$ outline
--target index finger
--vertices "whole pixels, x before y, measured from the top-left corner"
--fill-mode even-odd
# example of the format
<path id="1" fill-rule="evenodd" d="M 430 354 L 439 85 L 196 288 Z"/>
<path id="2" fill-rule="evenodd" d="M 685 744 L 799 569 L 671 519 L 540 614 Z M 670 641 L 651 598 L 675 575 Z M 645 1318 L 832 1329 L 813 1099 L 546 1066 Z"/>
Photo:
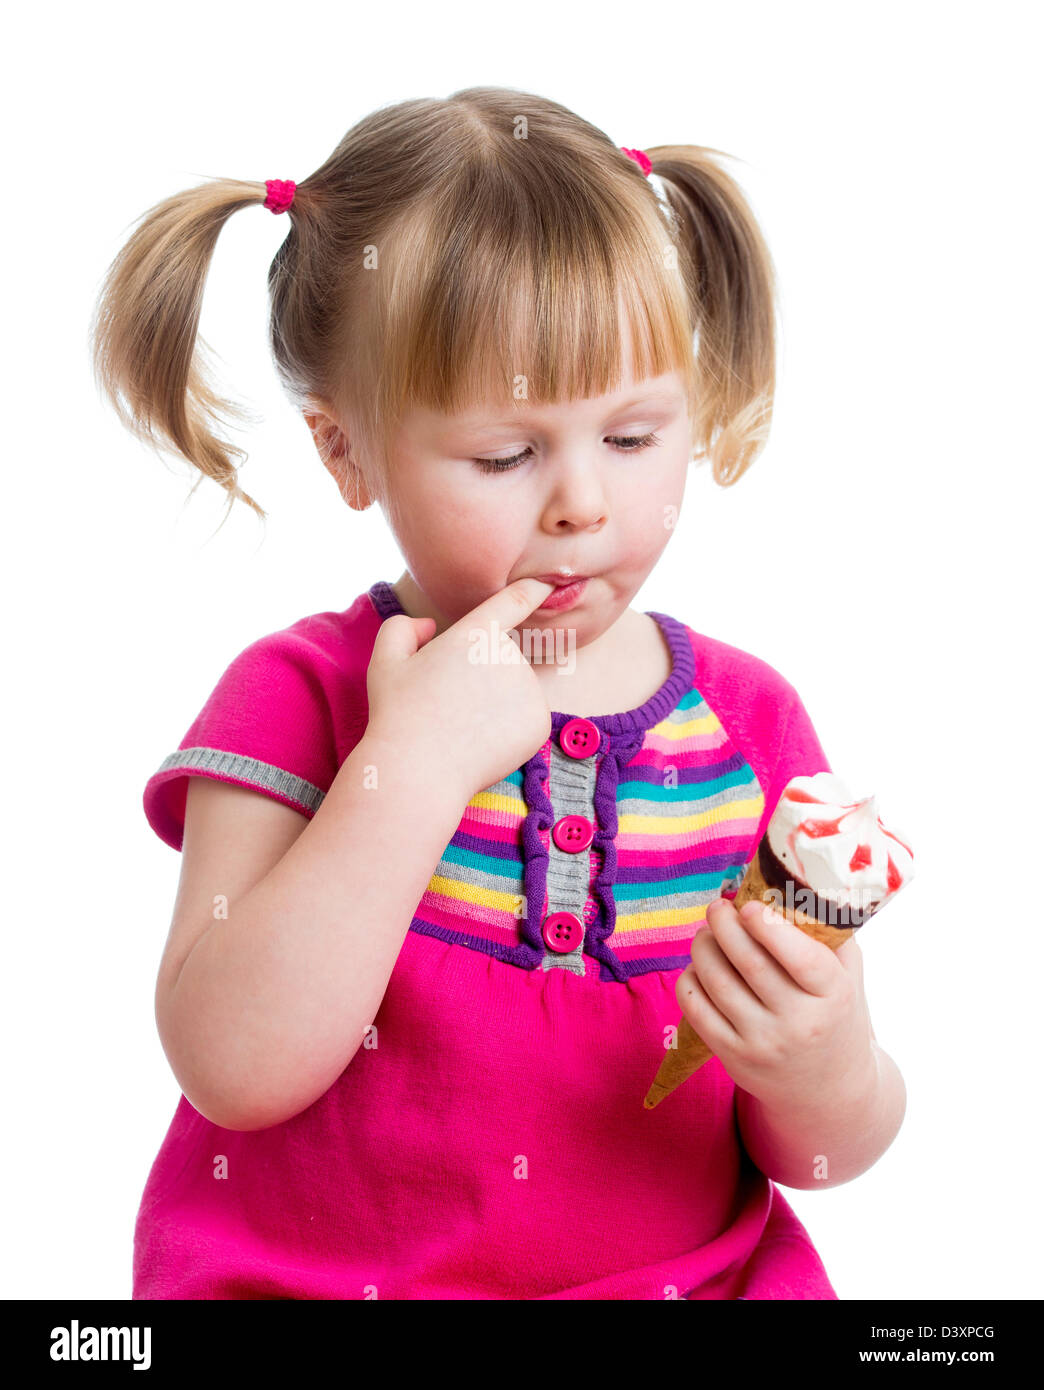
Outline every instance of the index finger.
<path id="1" fill-rule="evenodd" d="M 741 921 L 752 937 L 772 955 L 798 985 L 811 994 L 824 995 L 829 992 L 831 976 L 840 966 L 838 962 L 829 960 L 823 949 L 825 944 L 804 931 L 800 925 L 793 922 L 764 902 L 749 902 L 740 909 Z M 833 955 L 832 947 L 826 946 L 826 951 Z"/>
<path id="2" fill-rule="evenodd" d="M 488 598 L 452 625 L 453 628 L 472 628 L 479 625 L 490 625 L 494 622 L 505 632 L 519 624 L 543 603 L 555 586 L 550 583 L 530 577 L 526 577 L 515 580 Z"/>

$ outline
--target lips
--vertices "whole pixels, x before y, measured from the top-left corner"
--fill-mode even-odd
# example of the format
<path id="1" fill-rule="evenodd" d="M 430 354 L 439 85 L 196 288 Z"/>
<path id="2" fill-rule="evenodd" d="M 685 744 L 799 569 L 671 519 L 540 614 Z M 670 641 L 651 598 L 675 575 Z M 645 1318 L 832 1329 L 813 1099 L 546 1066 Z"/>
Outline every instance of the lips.
<path id="1" fill-rule="evenodd" d="M 580 577 L 565 583 L 554 582 L 554 588 L 539 607 L 544 611 L 562 612 L 575 607 L 581 602 L 585 593 L 588 579 L 584 577 Z"/>
<path id="2" fill-rule="evenodd" d="M 544 574 L 544 575 L 533 576 L 542 582 L 554 584 L 557 587 L 565 587 L 587 579 L 589 576 L 577 574 L 566 576 L 559 574 Z"/>

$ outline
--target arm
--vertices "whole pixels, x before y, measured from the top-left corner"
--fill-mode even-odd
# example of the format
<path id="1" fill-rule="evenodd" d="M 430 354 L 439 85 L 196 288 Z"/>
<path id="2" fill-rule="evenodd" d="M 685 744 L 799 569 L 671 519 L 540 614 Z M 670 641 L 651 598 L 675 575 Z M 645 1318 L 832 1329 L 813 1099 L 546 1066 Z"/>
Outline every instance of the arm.
<path id="1" fill-rule="evenodd" d="M 771 1179 L 795 1190 L 838 1186 L 853 1179 L 873 1165 L 895 1139 L 905 1114 L 906 1092 L 901 1073 L 892 1058 L 879 1047 L 871 1025 L 869 1057 L 832 1092 L 821 1095 L 813 1107 L 773 1109 L 737 1086 L 736 1091 L 736 1115 L 742 1141 L 756 1166 Z M 854 965 L 859 946 L 851 938 L 836 951 L 839 958 Z"/>
<path id="2" fill-rule="evenodd" d="M 228 1129 L 257 1130 L 290 1119 L 325 1093 L 355 1054 L 377 1012 L 418 903 L 468 801 L 465 793 L 418 757 L 366 733 L 342 765 L 318 811 L 274 867 L 247 892 L 229 903 L 226 919 L 210 923 L 180 965 L 157 989 L 157 1019 L 165 1051 L 186 1096 L 210 1119 Z M 223 884 L 214 882 L 205 897 L 223 892 Z"/>

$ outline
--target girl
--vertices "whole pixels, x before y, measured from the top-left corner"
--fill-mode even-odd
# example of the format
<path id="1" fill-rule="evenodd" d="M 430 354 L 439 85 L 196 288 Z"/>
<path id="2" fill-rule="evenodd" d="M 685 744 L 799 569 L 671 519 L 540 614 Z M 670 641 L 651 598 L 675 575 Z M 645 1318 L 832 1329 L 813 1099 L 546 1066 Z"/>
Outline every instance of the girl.
<path id="1" fill-rule="evenodd" d="M 887 1148 L 902 1121 L 903 1080 L 872 1035 L 855 941 L 834 953 L 753 904 L 738 915 L 729 902 L 787 780 L 830 768 L 796 690 L 770 666 L 667 615 L 627 607 L 670 539 L 694 450 L 728 486 L 749 467 L 765 441 L 775 385 L 772 263 L 741 191 L 703 147 L 624 150 L 560 104 L 515 90 L 479 88 L 380 109 L 353 128 L 323 166 L 301 183 L 217 181 L 169 198 L 150 211 L 108 271 L 93 327 L 97 377 L 131 430 L 173 449 L 264 517 L 238 483 L 233 449 L 210 430 L 221 400 L 204 375 L 194 346 L 209 257 L 228 216 L 256 203 L 290 218 L 270 271 L 271 342 L 280 375 L 346 501 L 357 510 L 379 501 L 407 562 L 396 584 L 377 580 L 346 609 L 312 614 L 242 650 L 143 794 L 150 826 L 182 855 L 181 880 L 155 993 L 160 1039 L 184 1094 L 147 1180 L 135 1229 L 133 1298 L 836 1299 L 822 1261 L 777 1186 L 825 1187 L 854 1178 Z M 641 1103 L 683 1009 L 717 1055 L 655 1112 Z"/>

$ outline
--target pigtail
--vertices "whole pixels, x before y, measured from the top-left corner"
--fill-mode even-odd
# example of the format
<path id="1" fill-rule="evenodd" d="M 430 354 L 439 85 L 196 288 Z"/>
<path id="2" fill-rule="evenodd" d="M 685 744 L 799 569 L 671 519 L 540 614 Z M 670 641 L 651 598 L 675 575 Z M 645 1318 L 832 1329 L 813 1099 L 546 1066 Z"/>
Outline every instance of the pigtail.
<path id="1" fill-rule="evenodd" d="M 695 445 L 700 454 L 710 456 L 715 480 L 724 487 L 737 482 L 765 445 L 771 421 L 775 386 L 775 277 L 770 255 L 750 207 L 737 184 L 711 157 L 723 152 L 697 146 L 659 146 L 646 150 L 676 220 L 676 232 L 698 340 L 697 363 L 698 380 Z"/>
<path id="2" fill-rule="evenodd" d="M 207 476 L 228 492 L 229 510 L 237 496 L 264 519 L 266 514 L 238 485 L 236 460 L 245 461 L 246 453 L 213 433 L 212 424 L 223 415 L 248 423 L 252 414 L 219 395 L 204 364 L 205 341 L 197 337 L 205 283 L 218 235 L 233 212 L 266 199 L 266 184 L 220 179 L 166 198 L 148 211 L 108 269 L 91 320 L 90 347 L 94 378 L 124 424 L 139 440 L 157 450 L 174 451 L 190 461 L 201 473 L 191 491 Z"/>

